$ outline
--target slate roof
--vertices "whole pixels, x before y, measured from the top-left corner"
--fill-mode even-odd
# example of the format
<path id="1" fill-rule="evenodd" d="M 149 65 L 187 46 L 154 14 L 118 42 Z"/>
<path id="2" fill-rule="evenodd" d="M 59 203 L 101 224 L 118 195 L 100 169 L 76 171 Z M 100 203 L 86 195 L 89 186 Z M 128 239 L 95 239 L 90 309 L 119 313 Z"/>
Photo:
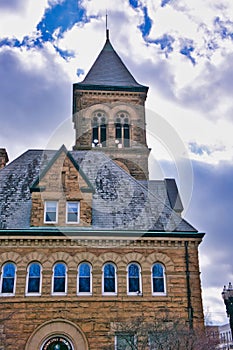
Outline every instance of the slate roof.
<path id="1" fill-rule="evenodd" d="M 69 154 L 88 179 L 95 192 L 93 196 L 93 215 L 92 230 L 136 230 L 166 232 L 187 232 L 194 233 L 198 231 L 186 221 L 179 216 L 171 207 L 171 201 L 167 193 L 166 181 L 149 181 L 149 183 L 141 183 L 137 181 L 128 174 L 110 159 L 102 152 L 81 151 L 71 151 Z M 57 151 L 49 150 L 29 150 L 0 171 L 0 229 L 30 229 L 31 198 L 30 188 L 44 170 L 55 155 Z"/>
<path id="2" fill-rule="evenodd" d="M 98 88 L 104 88 L 108 89 L 121 88 L 127 90 L 129 89 L 135 91 L 143 91 L 147 92 L 148 87 L 142 85 L 137 82 L 127 68 L 117 53 L 114 49 L 109 39 L 107 38 L 104 46 L 88 73 L 83 81 L 74 85 L 74 89 L 83 88 L 93 89 Z"/>

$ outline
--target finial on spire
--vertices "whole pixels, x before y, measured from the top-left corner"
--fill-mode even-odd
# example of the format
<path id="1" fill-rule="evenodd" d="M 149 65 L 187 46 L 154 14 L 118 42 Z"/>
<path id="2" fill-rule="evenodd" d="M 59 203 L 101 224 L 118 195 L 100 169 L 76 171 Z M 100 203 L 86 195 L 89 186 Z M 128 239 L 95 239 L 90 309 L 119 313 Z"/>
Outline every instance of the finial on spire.
<path id="1" fill-rule="evenodd" d="M 109 40 L 109 35 L 108 22 L 108 14 L 106 9 L 106 39 Z"/>

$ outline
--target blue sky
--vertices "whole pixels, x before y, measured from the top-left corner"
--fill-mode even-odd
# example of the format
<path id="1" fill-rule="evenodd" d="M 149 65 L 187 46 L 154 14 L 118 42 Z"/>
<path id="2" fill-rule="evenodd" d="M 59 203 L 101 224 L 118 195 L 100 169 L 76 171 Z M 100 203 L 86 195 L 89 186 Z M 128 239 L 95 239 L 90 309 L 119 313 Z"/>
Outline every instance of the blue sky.
<path id="1" fill-rule="evenodd" d="M 129 69 L 140 83 L 150 87 L 147 102 L 148 145 L 152 148 L 151 176 L 176 177 L 185 206 L 185 217 L 198 229 L 207 233 L 200 247 L 200 256 L 204 306 L 208 313 L 209 321 L 222 323 L 226 321 L 224 305 L 221 299 L 222 286 L 233 280 L 232 247 L 233 243 L 232 232 L 233 221 L 231 212 L 233 193 L 233 95 L 233 4 L 231 0 L 123 0 L 116 1 L 78 0 L 1 0 L 0 5 L 0 147 L 6 147 L 11 161 L 29 148 L 59 147 L 64 142 L 68 148 L 72 148 L 74 141 L 71 119 L 72 84 L 83 79 L 105 42 L 105 14 L 107 8 L 111 42 Z M 180 161 L 181 153 L 186 157 L 185 166 Z M 161 135 L 162 126 L 168 131 Z"/>

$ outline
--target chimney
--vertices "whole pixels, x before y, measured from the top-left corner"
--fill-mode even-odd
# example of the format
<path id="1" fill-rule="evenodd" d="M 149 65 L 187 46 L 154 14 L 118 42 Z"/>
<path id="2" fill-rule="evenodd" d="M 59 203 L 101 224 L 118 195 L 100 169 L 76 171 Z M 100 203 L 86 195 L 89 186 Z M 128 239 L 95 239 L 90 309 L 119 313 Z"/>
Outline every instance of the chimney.
<path id="1" fill-rule="evenodd" d="M 7 162 L 9 161 L 7 153 L 5 148 L 0 148 L 0 169 L 4 168 Z"/>

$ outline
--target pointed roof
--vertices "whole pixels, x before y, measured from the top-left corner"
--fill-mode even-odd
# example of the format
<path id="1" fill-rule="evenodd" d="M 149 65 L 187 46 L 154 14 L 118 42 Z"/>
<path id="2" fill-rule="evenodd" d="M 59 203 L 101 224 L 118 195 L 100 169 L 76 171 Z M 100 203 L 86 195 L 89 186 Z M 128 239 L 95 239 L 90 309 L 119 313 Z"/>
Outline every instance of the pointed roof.
<path id="1" fill-rule="evenodd" d="M 115 90 L 121 90 L 140 91 L 147 92 L 148 87 L 142 85 L 137 82 L 127 68 L 117 53 L 114 49 L 107 34 L 106 42 L 104 46 L 88 73 L 83 81 L 74 85 L 75 89 L 93 89 L 100 90 L 98 89 Z"/>

